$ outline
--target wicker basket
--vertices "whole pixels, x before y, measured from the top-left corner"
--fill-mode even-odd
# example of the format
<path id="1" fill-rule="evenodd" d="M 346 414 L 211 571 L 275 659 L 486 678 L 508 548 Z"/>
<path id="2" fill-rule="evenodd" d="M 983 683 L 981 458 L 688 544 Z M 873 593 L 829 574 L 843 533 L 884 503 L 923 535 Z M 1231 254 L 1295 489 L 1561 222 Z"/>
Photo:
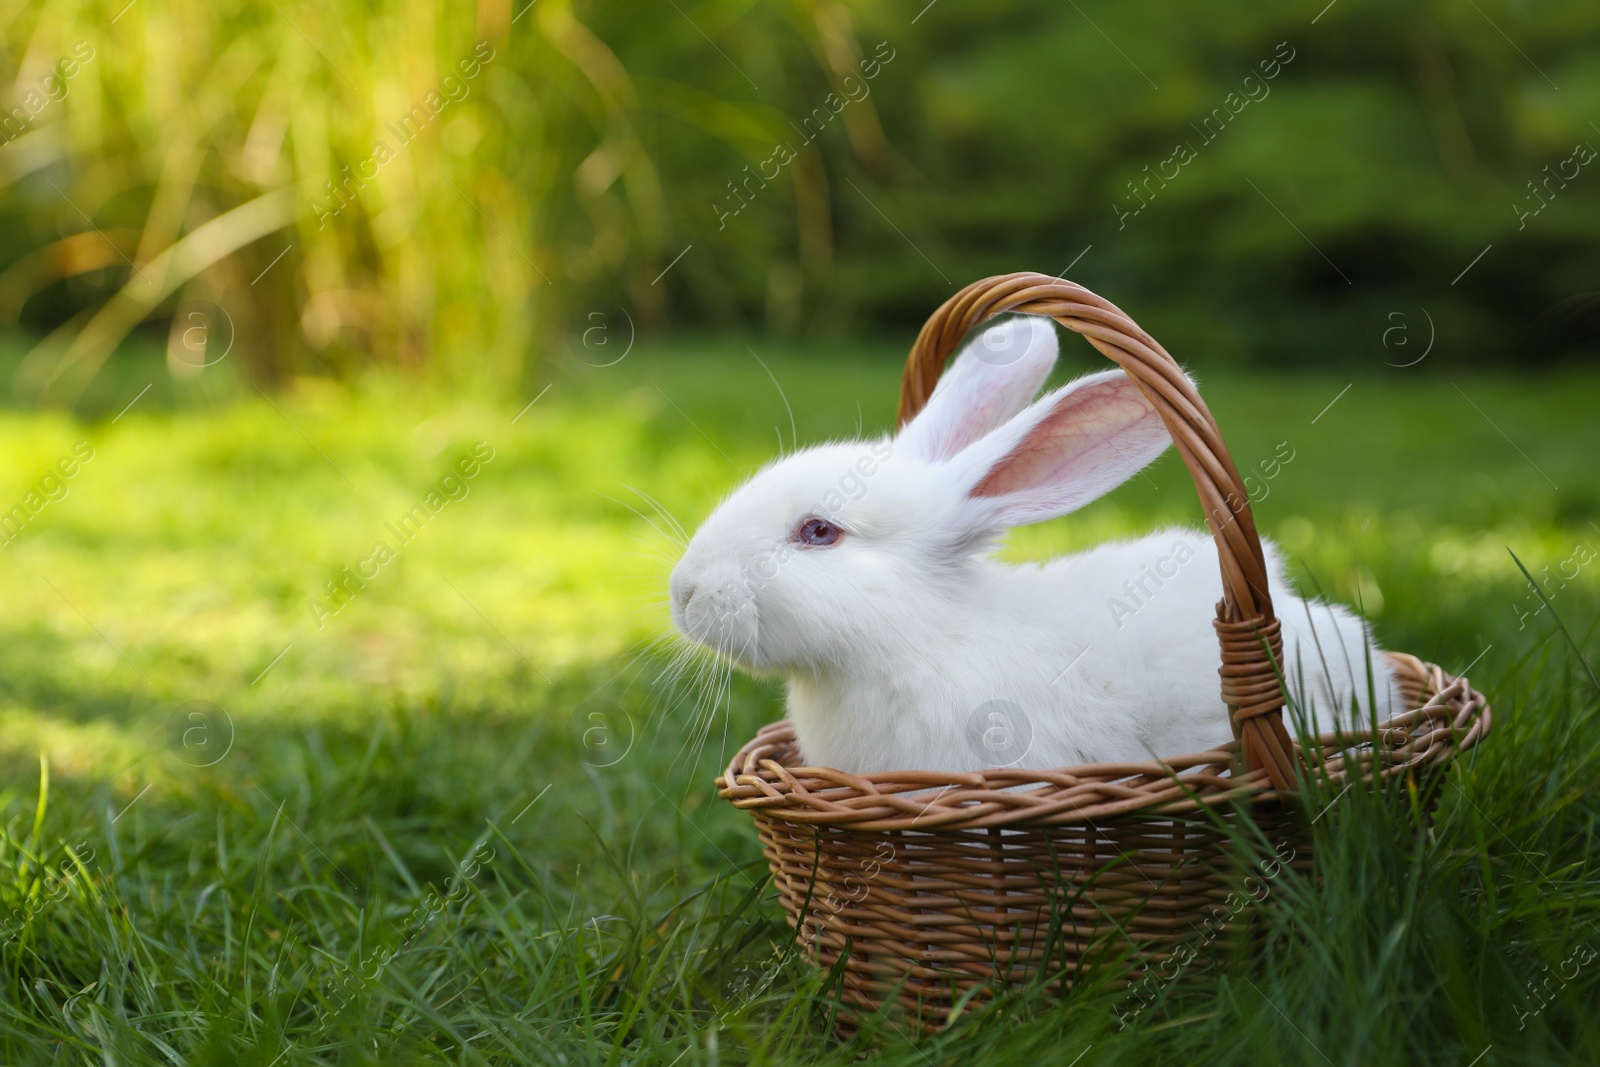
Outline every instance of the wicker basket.
<path id="1" fill-rule="evenodd" d="M 922 329 L 906 365 L 899 411 L 902 425 L 924 406 L 950 354 L 971 328 L 999 313 L 1046 315 L 1082 336 L 1129 374 L 1155 405 L 1194 479 L 1220 559 L 1225 596 L 1216 609 L 1223 697 L 1229 709 L 1235 740 L 1215 750 L 1144 763 L 1103 763 L 1043 771 L 1010 768 L 966 775 L 909 770 L 862 775 L 803 765 L 789 724 L 772 723 L 738 751 L 718 783 L 720 795 L 753 815 L 789 921 L 818 966 L 841 967 L 845 1010 L 881 1011 L 897 1001 L 924 1030 L 944 1026 L 958 1006 L 999 986 L 1041 981 L 1062 990 L 1096 957 L 1131 959 L 1129 981 L 1154 968 L 1216 917 L 1243 875 L 1230 853 L 1247 818 L 1294 870 L 1312 870 L 1310 831 L 1297 799 L 1297 775 L 1311 773 L 1322 779 L 1410 776 L 1427 796 L 1435 795 L 1441 770 L 1488 732 L 1492 720 L 1482 695 L 1412 655 L 1388 654 L 1408 708 L 1365 738 L 1322 736 L 1315 751 L 1302 751 L 1284 727 L 1278 670 L 1282 646 L 1267 587 L 1263 555 L 1241 479 L 1203 402 L 1167 352 L 1115 306 L 1075 284 L 1040 274 L 1020 273 L 974 282 L 942 305 Z"/>

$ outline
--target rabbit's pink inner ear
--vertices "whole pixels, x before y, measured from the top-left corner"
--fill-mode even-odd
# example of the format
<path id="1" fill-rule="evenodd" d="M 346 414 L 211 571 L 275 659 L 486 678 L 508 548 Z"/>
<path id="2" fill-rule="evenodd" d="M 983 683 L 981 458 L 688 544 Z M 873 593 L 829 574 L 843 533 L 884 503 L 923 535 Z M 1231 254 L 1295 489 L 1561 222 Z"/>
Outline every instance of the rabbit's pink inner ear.
<path id="1" fill-rule="evenodd" d="M 898 439 L 912 454 L 928 462 L 946 462 L 1026 408 L 1056 363 L 1057 343 L 1053 325 L 1048 320 L 1025 315 L 991 327 L 967 344 L 946 372 L 924 410 L 905 427 Z"/>
<path id="2" fill-rule="evenodd" d="M 1134 382 L 1118 370 L 1084 380 L 1039 403 L 1050 407 L 1007 453 L 999 458 L 969 492 L 973 498 L 1014 498 L 1021 510 L 1031 515 L 1041 512 L 1060 514 L 1080 507 L 1122 483 L 1158 456 L 1170 441 L 1157 413 Z"/>
<path id="3" fill-rule="evenodd" d="M 958 397 L 951 395 L 940 399 L 946 401 L 933 411 L 924 427 L 926 432 L 915 435 L 910 442 L 928 461 L 944 461 L 951 458 L 1016 412 L 1002 409 L 998 397 L 978 395 L 961 404 Z"/>

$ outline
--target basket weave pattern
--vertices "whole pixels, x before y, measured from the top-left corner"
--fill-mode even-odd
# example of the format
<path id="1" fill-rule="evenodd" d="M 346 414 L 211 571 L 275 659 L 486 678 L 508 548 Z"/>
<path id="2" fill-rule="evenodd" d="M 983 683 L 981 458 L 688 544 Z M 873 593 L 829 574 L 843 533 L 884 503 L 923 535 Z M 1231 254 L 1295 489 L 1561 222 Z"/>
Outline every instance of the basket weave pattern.
<path id="1" fill-rule="evenodd" d="M 1408 708 L 1369 736 L 1321 737 L 1315 751 L 1301 751 L 1284 727 L 1279 669 L 1283 649 L 1267 588 L 1266 568 L 1243 484 L 1209 412 L 1170 356 L 1117 307 L 1073 283 L 1026 272 L 977 281 L 947 301 L 922 329 L 907 364 L 899 409 L 902 425 L 925 405 L 950 354 L 972 327 L 1004 311 L 1046 315 L 1082 336 L 1126 371 L 1155 405 L 1192 475 L 1219 554 L 1224 592 L 1215 623 L 1223 661 L 1219 672 L 1235 740 L 1214 750 L 1141 763 L 1101 763 L 1047 771 L 1011 768 L 968 774 L 908 770 L 859 775 L 805 765 L 787 722 L 770 724 L 738 751 L 718 783 L 720 795 L 753 815 L 784 907 L 801 943 L 824 968 L 845 958 L 842 998 L 853 1008 L 876 1012 L 897 1001 L 924 1029 L 940 1027 L 967 994 L 1000 985 L 1045 981 L 1063 988 L 1100 953 L 1133 954 L 1135 975 L 1166 959 L 1208 919 L 1239 881 L 1225 826 L 1248 817 L 1295 870 L 1313 870 L 1309 828 L 1292 795 L 1298 776 L 1311 770 L 1322 780 L 1410 775 L 1431 795 L 1439 770 L 1488 732 L 1492 718 L 1482 696 L 1434 666 L 1404 654 L 1387 654 Z"/>

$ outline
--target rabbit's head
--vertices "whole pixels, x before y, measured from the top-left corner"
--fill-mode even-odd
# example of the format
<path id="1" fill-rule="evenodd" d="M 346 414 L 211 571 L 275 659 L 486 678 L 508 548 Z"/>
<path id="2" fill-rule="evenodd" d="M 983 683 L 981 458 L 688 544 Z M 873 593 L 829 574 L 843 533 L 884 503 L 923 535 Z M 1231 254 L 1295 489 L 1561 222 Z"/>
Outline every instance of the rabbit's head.
<path id="1" fill-rule="evenodd" d="M 1162 452 L 1170 440 L 1152 405 L 1120 369 L 1084 377 L 1029 403 L 1056 363 L 1054 326 L 1046 319 L 1021 315 L 992 326 L 968 344 L 943 376 L 924 410 L 893 438 L 824 444 L 776 460 L 730 495 L 699 528 L 670 577 L 672 617 L 679 631 L 757 673 L 792 673 L 887 661 L 907 636 L 959 609 L 959 591 L 973 580 L 973 560 L 1006 529 L 1072 512 L 1128 479 Z"/>

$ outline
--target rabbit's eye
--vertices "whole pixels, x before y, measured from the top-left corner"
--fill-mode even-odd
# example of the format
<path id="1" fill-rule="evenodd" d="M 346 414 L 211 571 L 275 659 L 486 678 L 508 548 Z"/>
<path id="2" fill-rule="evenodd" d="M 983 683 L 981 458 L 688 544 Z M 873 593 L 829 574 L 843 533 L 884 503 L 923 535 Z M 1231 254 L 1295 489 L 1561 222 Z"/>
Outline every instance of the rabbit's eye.
<path id="1" fill-rule="evenodd" d="M 830 546 L 838 541 L 843 531 L 839 527 L 825 520 L 813 517 L 806 520 L 796 530 L 796 539 L 804 544 L 816 546 Z"/>

